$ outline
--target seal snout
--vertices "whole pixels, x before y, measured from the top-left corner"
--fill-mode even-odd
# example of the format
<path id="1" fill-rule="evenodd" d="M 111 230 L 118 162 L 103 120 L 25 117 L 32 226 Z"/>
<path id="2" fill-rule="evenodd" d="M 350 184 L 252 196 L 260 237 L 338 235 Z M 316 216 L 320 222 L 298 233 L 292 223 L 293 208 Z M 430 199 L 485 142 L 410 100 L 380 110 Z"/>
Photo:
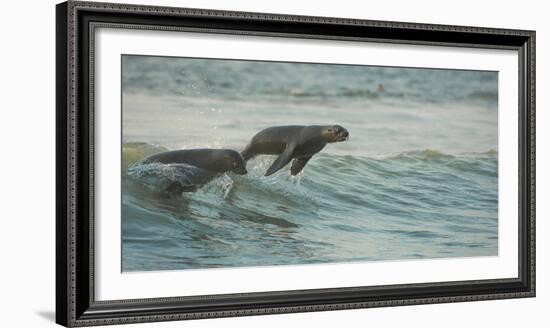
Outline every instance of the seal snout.
<path id="1" fill-rule="evenodd" d="M 333 131 L 334 129 L 335 137 L 336 141 L 344 141 L 348 139 L 349 137 L 349 133 L 346 129 L 341 126 L 337 125 L 338 126 L 334 126 Z"/>
<path id="2" fill-rule="evenodd" d="M 343 140 L 347 140 L 349 137 L 349 133 L 348 131 L 344 129 L 343 131 L 339 133 L 339 135 L 342 141 Z"/>

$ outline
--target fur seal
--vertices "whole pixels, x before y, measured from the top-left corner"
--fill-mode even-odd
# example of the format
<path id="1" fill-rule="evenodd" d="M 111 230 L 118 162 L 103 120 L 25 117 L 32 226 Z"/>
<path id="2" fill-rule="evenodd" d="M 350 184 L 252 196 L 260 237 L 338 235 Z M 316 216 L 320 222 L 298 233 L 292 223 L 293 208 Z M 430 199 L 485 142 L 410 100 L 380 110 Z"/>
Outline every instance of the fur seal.
<path id="1" fill-rule="evenodd" d="M 314 125 L 308 126 L 296 125 L 290 126 L 276 126 L 267 128 L 257 133 L 241 153 L 246 162 L 250 159 L 259 154 L 280 155 L 266 172 L 264 176 L 270 176 L 282 168 L 294 159 L 291 168 L 291 174 L 296 175 L 301 171 L 314 154 L 322 150 L 328 143 L 339 142 L 347 140 L 349 135 L 348 131 L 340 125 L 326 125 L 326 126 Z"/>
<path id="2" fill-rule="evenodd" d="M 247 174 L 246 163 L 241 155 L 237 151 L 228 149 L 190 149 L 188 150 L 178 150 L 159 153 L 146 158 L 140 164 L 144 164 L 160 163 L 167 164 L 186 164 L 201 169 L 200 172 L 195 172 L 196 181 L 191 185 L 187 185 L 183 186 L 180 182 L 173 182 L 165 191 L 180 193 L 186 191 L 195 191 L 200 185 L 205 184 L 220 173 L 231 172 L 241 175 Z"/>

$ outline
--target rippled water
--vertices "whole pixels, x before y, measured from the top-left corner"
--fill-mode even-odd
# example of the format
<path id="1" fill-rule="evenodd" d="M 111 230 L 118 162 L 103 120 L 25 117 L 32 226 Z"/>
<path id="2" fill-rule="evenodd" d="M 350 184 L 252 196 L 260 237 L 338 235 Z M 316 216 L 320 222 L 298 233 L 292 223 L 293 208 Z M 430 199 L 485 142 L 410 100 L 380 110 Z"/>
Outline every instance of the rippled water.
<path id="1" fill-rule="evenodd" d="M 231 61 L 123 56 L 123 184 L 122 208 L 123 271 L 132 271 L 362 261 L 498 255 L 497 73 L 483 72 Z M 195 192 L 185 192 L 180 196 L 163 192 L 172 181 L 188 181 L 205 172 L 183 165 L 139 164 L 139 160 L 151 154 L 170 149 L 209 147 L 242 150 L 254 133 L 265 127 L 280 124 L 341 124 L 349 130 L 351 139 L 343 143 L 331 144 L 313 158 L 298 176 L 292 178 L 287 167 L 270 177 L 262 176 L 276 157 L 259 156 L 248 163 L 248 175 L 221 174 Z"/>

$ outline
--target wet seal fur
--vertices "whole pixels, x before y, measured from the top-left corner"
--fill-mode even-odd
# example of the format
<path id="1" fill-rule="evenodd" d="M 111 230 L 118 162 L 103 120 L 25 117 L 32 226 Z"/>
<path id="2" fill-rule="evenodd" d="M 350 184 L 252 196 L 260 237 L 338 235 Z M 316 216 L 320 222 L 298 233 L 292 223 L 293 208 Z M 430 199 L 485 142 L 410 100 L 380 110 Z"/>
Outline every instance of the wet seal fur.
<path id="1" fill-rule="evenodd" d="M 154 163 L 171 164 L 187 164 L 206 171 L 206 174 L 203 174 L 196 185 L 183 185 L 178 182 L 173 182 L 165 191 L 179 193 L 187 191 L 195 191 L 201 185 L 205 184 L 217 175 L 226 172 L 233 172 L 240 175 L 247 174 L 246 163 L 242 156 L 237 151 L 228 149 L 190 149 L 188 150 L 178 150 L 165 152 L 153 155 L 143 160 L 140 164 L 150 164 Z"/>
<path id="2" fill-rule="evenodd" d="M 291 174 L 296 175 L 301 171 L 314 154 L 322 150 L 328 143 L 339 142 L 347 140 L 349 136 L 348 130 L 339 125 L 328 125 L 324 126 L 316 125 L 307 126 L 295 125 L 290 126 L 276 126 L 267 128 L 257 133 L 241 153 L 245 162 L 259 154 L 280 155 L 266 172 L 264 176 L 270 176 L 282 168 L 294 159 L 291 168 Z"/>

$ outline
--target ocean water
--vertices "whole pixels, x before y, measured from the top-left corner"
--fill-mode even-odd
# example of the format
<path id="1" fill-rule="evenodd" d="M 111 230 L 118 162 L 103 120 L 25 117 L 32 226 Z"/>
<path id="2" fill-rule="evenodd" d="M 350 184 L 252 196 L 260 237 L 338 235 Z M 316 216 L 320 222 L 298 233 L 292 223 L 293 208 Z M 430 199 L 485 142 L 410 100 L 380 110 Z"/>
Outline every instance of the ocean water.
<path id="1" fill-rule="evenodd" d="M 254 266 L 484 256 L 498 255 L 498 73 L 492 72 L 220 60 L 137 56 L 123 56 L 123 88 L 122 271 L 170 270 Z M 312 159 L 298 176 L 292 177 L 287 166 L 269 178 L 262 176 L 276 157 L 259 156 L 248 162 L 248 175 L 221 174 L 196 191 L 175 195 L 163 191 L 172 181 L 186 181 L 201 171 L 185 165 L 139 164 L 146 156 L 166 150 L 200 148 L 230 148 L 241 151 L 257 131 L 269 126 L 286 124 L 340 124 L 350 132 L 350 139 L 345 142 L 330 144 Z"/>

